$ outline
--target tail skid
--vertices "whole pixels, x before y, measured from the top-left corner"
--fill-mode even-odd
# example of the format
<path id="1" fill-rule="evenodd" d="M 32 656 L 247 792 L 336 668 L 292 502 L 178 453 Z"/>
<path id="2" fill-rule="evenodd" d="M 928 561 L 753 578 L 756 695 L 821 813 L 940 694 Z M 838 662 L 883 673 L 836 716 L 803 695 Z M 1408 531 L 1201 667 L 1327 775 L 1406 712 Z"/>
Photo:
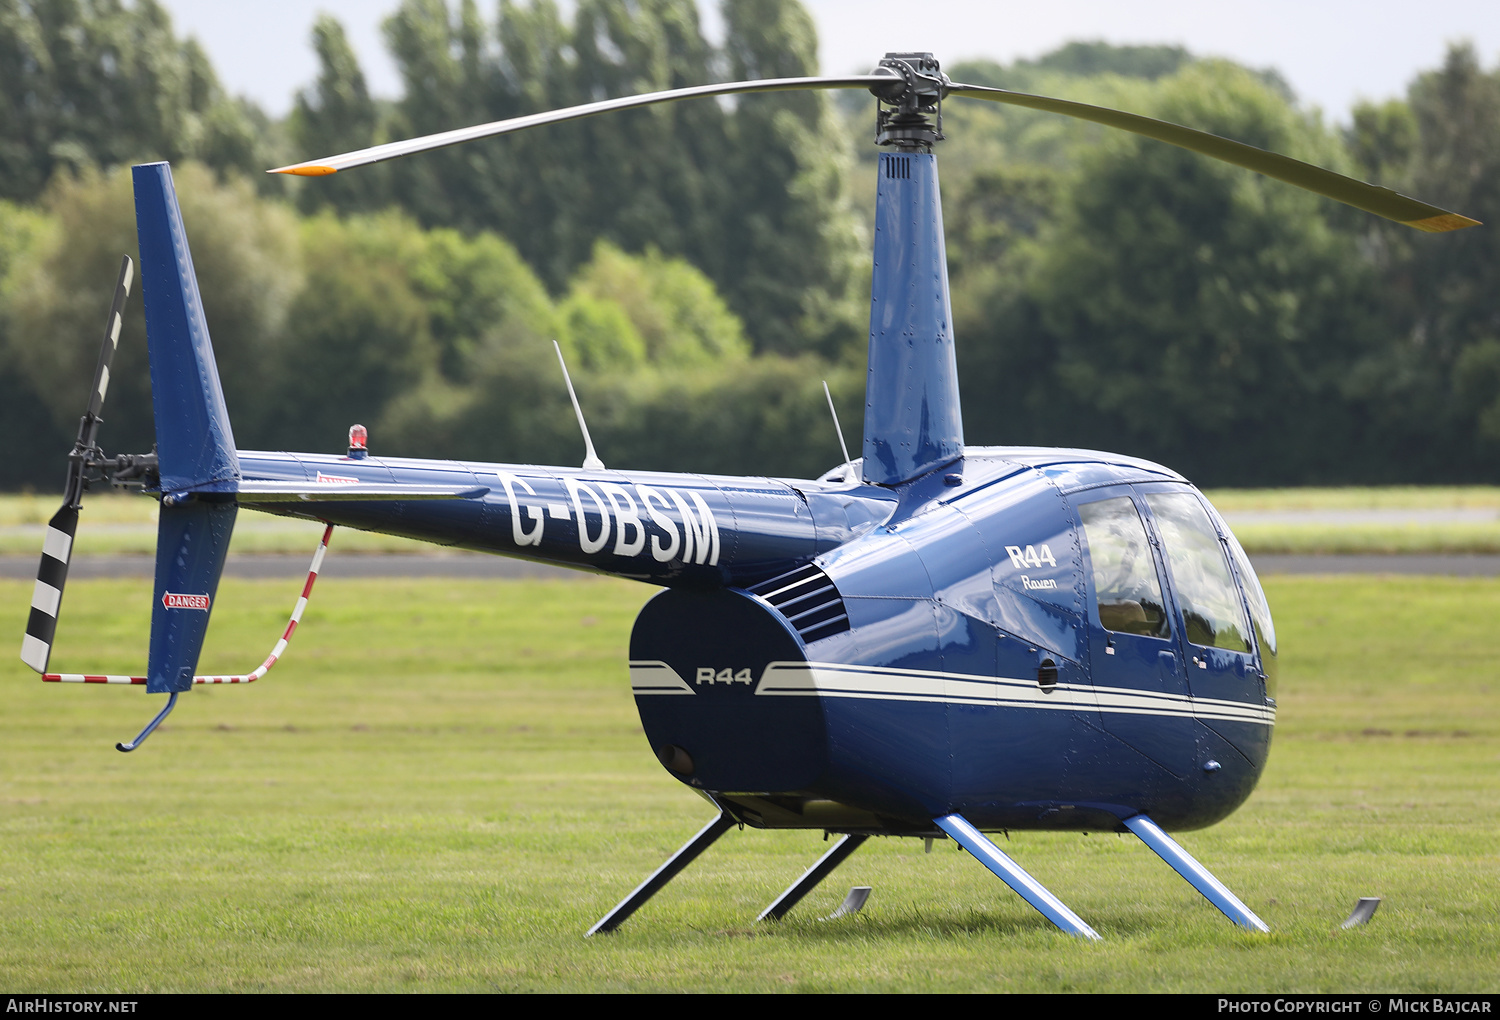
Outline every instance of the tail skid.
<path id="1" fill-rule="evenodd" d="M 232 675 L 194 675 L 191 683 L 195 685 L 252 683 L 266 675 L 283 655 L 309 601 L 313 586 L 321 567 L 334 526 L 328 525 L 313 556 L 304 587 L 295 605 L 283 634 L 266 658 L 256 669 L 246 674 Z M 146 676 L 44 673 L 42 677 L 44 682 L 128 685 L 145 685 L 149 682 Z"/>

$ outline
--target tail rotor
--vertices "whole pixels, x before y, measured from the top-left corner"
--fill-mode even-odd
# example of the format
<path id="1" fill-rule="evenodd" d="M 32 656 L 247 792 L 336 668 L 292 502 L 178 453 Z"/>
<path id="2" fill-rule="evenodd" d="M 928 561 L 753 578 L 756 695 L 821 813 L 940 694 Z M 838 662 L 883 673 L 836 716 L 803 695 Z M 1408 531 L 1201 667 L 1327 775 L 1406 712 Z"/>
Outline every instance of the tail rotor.
<path id="1" fill-rule="evenodd" d="M 63 504 L 48 523 L 20 659 L 39 673 L 45 673 L 49 660 L 84 493 L 92 482 L 107 479 L 121 483 L 142 478 L 154 469 L 154 454 L 107 458 L 96 443 L 111 370 L 121 331 L 124 307 L 134 281 L 135 265 L 128 255 L 123 256 L 88 405 L 81 419 L 73 451 L 68 456 L 69 466 Z"/>

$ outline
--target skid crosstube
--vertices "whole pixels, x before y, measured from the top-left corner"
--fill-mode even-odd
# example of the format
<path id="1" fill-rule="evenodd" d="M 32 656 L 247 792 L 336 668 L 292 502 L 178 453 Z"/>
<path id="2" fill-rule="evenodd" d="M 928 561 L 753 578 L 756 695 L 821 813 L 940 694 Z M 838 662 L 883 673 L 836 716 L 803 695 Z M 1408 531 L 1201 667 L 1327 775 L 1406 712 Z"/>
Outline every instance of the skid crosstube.
<path id="1" fill-rule="evenodd" d="M 938 826 L 1056 926 L 1067 933 L 1098 941 L 1101 937 L 1076 914 L 958 813 L 933 819 Z"/>
<path id="2" fill-rule="evenodd" d="M 867 835 L 847 834 L 843 836 L 757 917 L 757 921 L 780 920 L 803 898 L 868 839 Z"/>
<path id="3" fill-rule="evenodd" d="M 1123 824 L 1184 878 L 1227 917 L 1243 928 L 1262 933 L 1269 933 L 1269 927 L 1213 875 L 1147 816 L 1143 814 L 1125 820 Z"/>
<path id="4" fill-rule="evenodd" d="M 712 820 L 617 905 L 587 931 L 585 937 L 614 930 L 730 828 L 739 823 L 724 811 Z"/>

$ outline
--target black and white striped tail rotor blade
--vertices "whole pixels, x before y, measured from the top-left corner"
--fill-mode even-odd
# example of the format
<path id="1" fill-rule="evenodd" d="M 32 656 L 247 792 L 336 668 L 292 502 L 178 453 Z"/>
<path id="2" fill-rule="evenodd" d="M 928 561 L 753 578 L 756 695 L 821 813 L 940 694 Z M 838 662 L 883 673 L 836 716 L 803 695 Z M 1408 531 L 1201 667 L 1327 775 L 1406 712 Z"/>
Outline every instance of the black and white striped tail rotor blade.
<path id="1" fill-rule="evenodd" d="M 134 279 L 134 262 L 126 254 L 122 259 L 109 315 L 106 324 L 99 357 L 87 408 L 81 419 L 69 471 L 64 505 L 76 508 L 80 505 L 84 486 L 84 454 L 94 448 L 101 419 L 101 414 L 110 381 L 111 370 L 123 324 L 123 312 Z"/>
<path id="2" fill-rule="evenodd" d="M 110 378 L 110 373 L 122 328 L 123 312 L 134 278 L 134 260 L 123 255 L 87 409 L 80 422 L 78 436 L 70 463 L 63 505 L 48 523 L 20 658 L 38 673 L 45 673 L 50 657 L 85 486 L 86 456 L 93 451 Z"/>
<path id="3" fill-rule="evenodd" d="M 117 349 L 122 325 L 124 307 L 133 282 L 134 266 L 130 256 L 122 256 L 118 279 L 102 345 L 86 416 L 97 418 L 101 412 L 108 388 L 112 363 Z"/>
<path id="4" fill-rule="evenodd" d="M 66 578 L 79 516 L 79 507 L 63 505 L 48 524 L 20 657 L 23 662 L 40 674 L 46 672 L 55 635 L 62 594 Z"/>

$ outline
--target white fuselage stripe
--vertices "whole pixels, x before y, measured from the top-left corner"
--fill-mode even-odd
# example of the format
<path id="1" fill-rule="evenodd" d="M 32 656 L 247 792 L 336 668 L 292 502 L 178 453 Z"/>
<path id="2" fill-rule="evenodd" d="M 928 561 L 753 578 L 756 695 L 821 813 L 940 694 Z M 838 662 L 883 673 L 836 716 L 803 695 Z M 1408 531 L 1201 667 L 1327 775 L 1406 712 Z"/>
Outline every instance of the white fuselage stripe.
<path id="1" fill-rule="evenodd" d="M 1061 683 L 1045 690 L 1033 680 L 827 663 L 772 662 L 766 668 L 753 692 L 760 697 L 815 697 L 969 705 L 1209 720 L 1274 725 L 1275 709 L 1242 702 Z M 664 661 L 636 661 L 631 663 L 632 687 L 636 695 L 697 694 L 696 690 Z"/>

